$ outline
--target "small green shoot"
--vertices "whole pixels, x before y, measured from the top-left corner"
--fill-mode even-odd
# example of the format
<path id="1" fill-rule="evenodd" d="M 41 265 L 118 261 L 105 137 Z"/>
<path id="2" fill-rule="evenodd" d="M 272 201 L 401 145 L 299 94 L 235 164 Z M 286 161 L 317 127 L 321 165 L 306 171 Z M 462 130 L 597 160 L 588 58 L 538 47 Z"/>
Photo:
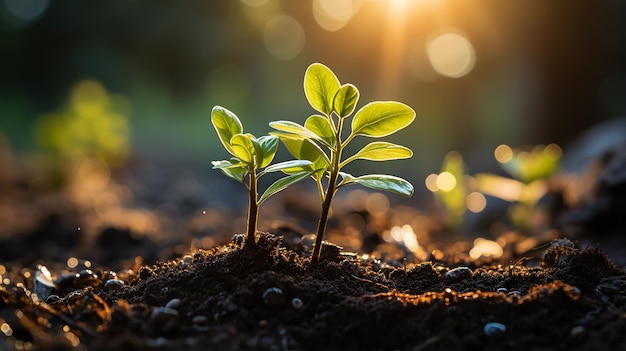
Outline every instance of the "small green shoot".
<path id="1" fill-rule="evenodd" d="M 251 134 L 243 132 L 243 127 L 238 117 L 230 111 L 220 106 L 215 106 L 212 110 L 211 121 L 224 148 L 233 156 L 228 160 L 212 161 L 213 169 L 219 169 L 227 176 L 243 184 L 249 192 L 249 199 L 246 247 L 252 248 L 256 247 L 256 231 L 259 207 L 263 201 L 293 184 L 310 176 L 313 172 L 310 167 L 311 162 L 307 160 L 299 160 L 287 161 L 271 165 L 277 150 L 279 137 L 273 136 L 264 136 L 257 138 Z M 259 198 L 258 191 L 258 180 L 265 174 L 278 171 L 289 172 L 287 176 L 276 181 L 267 188 Z"/>
<path id="2" fill-rule="evenodd" d="M 322 241 L 325 231 L 332 199 L 338 189 L 346 185 L 359 184 L 373 189 L 393 192 L 408 197 L 412 195 L 414 190 L 412 185 L 404 179 L 390 175 L 378 174 L 356 176 L 340 171 L 348 164 L 356 160 L 384 161 L 410 158 L 413 154 L 409 148 L 388 142 L 377 141 L 370 143 L 351 156 L 343 159 L 343 150 L 357 136 L 380 138 L 390 135 L 408 126 L 415 118 L 415 112 L 409 106 L 393 101 L 386 102 L 378 101 L 367 104 L 357 111 L 352 119 L 350 132 L 344 138 L 344 122 L 354 113 L 359 97 L 359 91 L 353 84 L 341 85 L 334 73 L 327 67 L 316 62 L 308 67 L 304 79 L 304 88 L 306 97 L 311 106 L 320 113 L 308 117 L 303 125 L 289 121 L 271 121 L 270 126 L 277 130 L 269 135 L 278 136 L 292 155 L 299 160 L 308 160 L 312 165 L 292 168 L 286 171 L 302 175 L 310 166 L 313 170 L 310 175 L 316 182 L 322 204 L 322 209 L 316 235 L 316 240 L 311 260 L 314 265 L 320 260 Z M 324 186 L 325 176 L 328 180 Z"/>

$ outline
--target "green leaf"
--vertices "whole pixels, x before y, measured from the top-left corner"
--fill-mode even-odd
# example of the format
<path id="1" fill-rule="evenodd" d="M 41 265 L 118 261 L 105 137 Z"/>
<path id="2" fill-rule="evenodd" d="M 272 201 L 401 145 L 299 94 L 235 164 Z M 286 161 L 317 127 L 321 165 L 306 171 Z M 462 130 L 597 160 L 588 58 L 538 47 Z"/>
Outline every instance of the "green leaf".
<path id="1" fill-rule="evenodd" d="M 289 186 L 293 184 L 309 177 L 314 171 L 305 171 L 298 173 L 289 175 L 285 177 L 278 180 L 268 187 L 262 195 L 258 201 L 259 206 L 264 200 L 273 195 L 283 190 Z"/>
<path id="2" fill-rule="evenodd" d="M 372 137 L 383 137 L 399 131 L 409 125 L 415 119 L 415 112 L 407 105 L 397 102 L 384 102 L 378 101 L 367 104 L 357 112 L 352 122 L 352 136 L 360 135 Z"/>
<path id="3" fill-rule="evenodd" d="M 235 155 L 232 147 L 230 143 L 231 140 L 234 135 L 243 133 L 243 127 L 240 121 L 236 115 L 230 111 L 220 106 L 216 106 L 212 108 L 211 121 L 216 131 L 221 142 L 227 151 L 233 155 Z"/>
<path id="4" fill-rule="evenodd" d="M 235 134 L 230 141 L 231 147 L 232 145 L 233 155 L 239 158 L 243 162 L 248 164 L 252 164 L 256 153 L 255 147 L 252 141 L 253 136 L 250 134 Z"/>
<path id="5" fill-rule="evenodd" d="M 231 161 L 226 160 L 218 161 L 212 161 L 213 169 L 220 169 L 221 172 L 230 178 L 242 183 L 248 171 L 247 166 L 236 159 L 231 159 Z"/>
<path id="6" fill-rule="evenodd" d="M 332 147 L 335 143 L 336 139 L 334 129 L 329 119 L 323 116 L 317 115 L 311 115 L 305 122 L 304 127 L 317 135 L 319 139 L 323 140 L 327 146 Z"/>
<path id="7" fill-rule="evenodd" d="M 279 139 L 277 136 L 262 136 L 257 139 L 261 149 L 261 160 L 257 160 L 259 165 L 258 168 L 264 168 L 268 166 L 272 161 L 276 153 L 278 145 Z"/>
<path id="8" fill-rule="evenodd" d="M 357 159 L 361 159 L 375 161 L 383 161 L 399 159 L 404 159 L 412 157 L 413 153 L 409 148 L 399 145 L 387 142 L 372 142 L 364 147 L 355 154 L 341 163 L 340 168 L 344 167 L 347 164 Z"/>
<path id="9" fill-rule="evenodd" d="M 269 123 L 270 127 L 280 131 L 295 134 L 300 138 L 313 139 L 318 140 L 322 140 L 322 138 L 312 131 L 301 125 L 297 123 L 290 121 L 274 121 Z M 269 133 L 272 135 L 277 135 L 279 134 L 273 133 Z"/>
<path id="10" fill-rule="evenodd" d="M 349 174 L 343 172 L 339 172 L 343 179 L 339 186 L 351 184 L 358 184 L 372 189 L 392 192 L 404 196 L 409 197 L 413 195 L 414 189 L 411 183 L 401 178 L 389 175 L 379 174 L 374 174 L 355 177 Z"/>
<path id="11" fill-rule="evenodd" d="M 267 173 L 291 169 L 298 169 L 301 171 L 306 168 L 311 169 L 312 162 L 307 160 L 292 160 L 278 163 L 267 167 L 262 173 Z"/>
<path id="12" fill-rule="evenodd" d="M 324 65 L 319 63 L 314 63 L 307 68 L 304 79 L 304 88 L 307 99 L 312 107 L 318 111 L 326 115 L 330 115 L 333 111 L 333 100 L 340 87 L 339 81 L 332 71 Z"/>
<path id="13" fill-rule="evenodd" d="M 326 168 L 329 166 L 330 162 L 327 155 L 323 151 L 318 145 L 311 141 L 307 139 L 300 140 L 290 139 L 285 139 L 281 139 L 283 143 L 287 149 L 296 159 L 301 160 L 309 160 L 317 167 L 322 166 L 320 167 Z"/>
<path id="14" fill-rule="evenodd" d="M 241 167 L 246 167 L 246 165 L 236 158 L 232 158 L 231 160 L 211 161 L 213 167 L 211 168 L 216 169 L 230 168 Z"/>
<path id="15" fill-rule="evenodd" d="M 345 84 L 338 90 L 334 98 L 333 104 L 334 110 L 340 118 L 344 118 L 352 114 L 354 111 L 359 98 L 359 91 L 354 85 L 350 84 Z"/>

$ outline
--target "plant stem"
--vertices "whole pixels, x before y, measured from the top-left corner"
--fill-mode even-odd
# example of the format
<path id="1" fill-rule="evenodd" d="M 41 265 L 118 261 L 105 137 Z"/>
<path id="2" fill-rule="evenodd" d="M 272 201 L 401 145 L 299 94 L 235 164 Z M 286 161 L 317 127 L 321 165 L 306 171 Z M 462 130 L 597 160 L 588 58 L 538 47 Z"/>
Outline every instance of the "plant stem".
<path id="1" fill-rule="evenodd" d="M 342 147 L 341 138 L 343 120 L 339 118 L 338 127 L 336 131 L 336 137 L 335 148 L 330 152 L 332 153 L 329 178 L 325 196 L 319 221 L 317 230 L 315 243 L 311 259 L 311 264 L 316 264 L 320 261 L 323 236 L 326 230 L 327 223 L 331 205 L 332 199 L 336 191 L 337 181 L 339 174 Z"/>
<path id="2" fill-rule="evenodd" d="M 248 211 L 247 234 L 247 238 L 246 242 L 245 247 L 250 248 L 256 248 L 256 239 L 255 241 L 258 214 L 257 191 L 257 177 L 255 172 L 254 167 L 250 167 L 249 176 L 250 183 L 249 188 L 249 206 Z"/>

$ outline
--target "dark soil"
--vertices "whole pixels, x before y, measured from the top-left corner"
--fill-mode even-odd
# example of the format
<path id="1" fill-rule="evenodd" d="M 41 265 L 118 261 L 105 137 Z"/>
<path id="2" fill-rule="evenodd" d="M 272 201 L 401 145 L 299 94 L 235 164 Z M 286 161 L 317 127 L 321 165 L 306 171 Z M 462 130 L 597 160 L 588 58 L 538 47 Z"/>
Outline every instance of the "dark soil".
<path id="1" fill-rule="evenodd" d="M 270 216 L 288 221 L 261 222 L 261 228 L 273 233 L 258 233 L 258 249 L 247 249 L 240 235 L 231 236 L 244 220 L 224 208 L 207 214 L 197 195 L 205 196 L 187 176 L 183 188 L 180 174 L 153 179 L 140 167 L 111 178 L 95 192 L 93 182 L 71 193 L 79 180 L 68 179 L 64 185 L 35 185 L 32 174 L 19 167 L 15 160 L 3 155 L 4 175 L 1 179 L 0 230 L 0 350 L 472 350 L 626 350 L 626 284 L 623 223 L 616 214 L 623 205 L 624 180 L 614 166 L 604 168 L 615 176 L 608 183 L 605 171 L 595 175 L 599 185 L 588 187 L 598 194 L 574 209 L 558 201 L 552 208 L 554 221 L 534 237 L 506 229 L 494 229 L 490 234 L 504 250 L 502 256 L 470 258 L 471 238 L 443 230 L 437 216 L 397 204 L 378 212 L 349 205 L 349 198 L 338 198 L 328 235 L 329 241 L 341 244 L 345 249 L 326 242 L 321 263 L 310 265 L 310 236 L 294 225 L 315 221 L 316 207 L 297 189 L 282 196 L 284 208 L 268 208 Z M 406 223 L 426 228 L 416 231 L 420 251 L 386 240 L 383 232 Z M 125 183 L 136 196 L 131 206 L 119 195 L 115 206 L 82 202 L 85 196 L 101 199 L 103 194 L 125 194 Z M 145 200 L 153 194 L 145 189 L 159 189 L 159 199 Z M 600 230 L 597 224 L 608 209 L 610 215 Z M 154 208 L 144 204 L 164 202 L 171 205 Z M 557 197 L 568 193 L 562 183 Z M 617 162 L 605 157 L 607 166 Z M 594 200 L 607 197 L 600 206 Z M 575 242 L 564 239 L 571 233 Z"/>

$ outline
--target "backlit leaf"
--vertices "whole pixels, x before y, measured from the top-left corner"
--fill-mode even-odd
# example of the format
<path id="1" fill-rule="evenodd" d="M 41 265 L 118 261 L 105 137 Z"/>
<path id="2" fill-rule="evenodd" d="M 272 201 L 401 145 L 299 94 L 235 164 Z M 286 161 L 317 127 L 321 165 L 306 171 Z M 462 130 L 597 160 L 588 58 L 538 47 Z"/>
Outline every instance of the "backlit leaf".
<path id="1" fill-rule="evenodd" d="M 236 134 L 230 139 L 230 144 L 232 148 L 234 156 L 238 157 L 242 161 L 248 164 L 252 164 L 256 153 L 255 147 L 252 141 L 252 134 Z"/>
<path id="2" fill-rule="evenodd" d="M 258 142 L 261 148 L 262 153 L 258 168 L 264 168 L 268 166 L 272 161 L 276 153 L 278 145 L 279 139 L 277 136 L 263 136 L 258 138 Z"/>
<path id="3" fill-rule="evenodd" d="M 302 170 L 307 169 L 311 169 L 312 162 L 307 160 L 292 160 L 278 163 L 267 167 L 262 173 L 267 173 L 285 170 L 290 169 L 298 169 Z"/>
<path id="4" fill-rule="evenodd" d="M 219 169 L 227 176 L 239 182 L 243 182 L 244 178 L 248 171 L 246 165 L 240 162 L 235 162 L 239 160 L 234 159 L 229 161 L 228 160 L 216 161 L 212 161 L 213 169 Z"/>
<path id="5" fill-rule="evenodd" d="M 333 128 L 329 119 L 323 116 L 317 115 L 311 115 L 305 122 L 304 127 L 317 135 L 321 139 L 329 146 L 334 146 L 335 142 L 335 134 Z"/>
<path id="6" fill-rule="evenodd" d="M 262 195 L 258 201 L 259 206 L 265 199 L 283 190 L 289 186 L 293 184 L 309 177 L 314 171 L 303 171 L 303 172 L 292 174 L 278 180 L 268 187 Z"/>
<path id="7" fill-rule="evenodd" d="M 330 115 L 333 110 L 333 100 L 340 87 L 339 81 L 332 71 L 324 65 L 319 63 L 314 63 L 309 66 L 306 71 L 304 81 L 304 88 L 307 99 L 312 107 L 318 111 L 326 115 Z"/>
<path id="8" fill-rule="evenodd" d="M 235 155 L 230 142 L 234 135 L 243 133 L 243 127 L 240 121 L 236 115 L 230 111 L 220 106 L 216 106 L 212 108 L 211 121 L 216 131 L 221 142 L 227 151 L 233 155 Z"/>
<path id="9" fill-rule="evenodd" d="M 378 138 L 386 136 L 396 132 L 408 126 L 415 119 L 415 112 L 407 105 L 397 102 L 373 102 L 366 105 L 356 113 L 352 122 L 352 135 L 360 135 Z"/>
<path id="10" fill-rule="evenodd" d="M 313 142 L 307 139 L 302 140 L 288 139 L 281 139 L 283 143 L 289 152 L 296 158 L 300 160 L 308 160 L 312 162 L 315 166 L 322 166 L 326 169 L 330 163 L 330 162 L 327 156 L 319 146 Z"/>
<path id="11" fill-rule="evenodd" d="M 413 196 L 414 189 L 411 183 L 401 178 L 389 175 L 379 174 L 374 174 L 357 177 L 341 172 L 340 175 L 342 176 L 343 180 L 340 185 L 357 184 L 373 189 L 392 192 L 407 197 Z"/>
<path id="12" fill-rule="evenodd" d="M 399 159 L 404 159 L 412 157 L 413 153 L 409 148 L 399 145 L 387 142 L 372 142 L 364 147 L 354 155 L 342 162 L 340 168 L 357 159 L 361 159 L 375 161 L 383 161 Z"/>
<path id="13" fill-rule="evenodd" d="M 350 84 L 345 84 L 338 90 L 334 98 L 333 105 L 334 110 L 340 118 L 344 118 L 352 114 L 354 111 L 359 98 L 359 91 L 354 85 Z"/>
<path id="14" fill-rule="evenodd" d="M 312 131 L 301 125 L 297 123 L 290 121 L 274 121 L 269 123 L 270 127 L 280 131 L 295 134 L 300 137 L 320 140 L 322 138 Z M 273 133 L 269 133 L 272 135 L 277 135 Z"/>

